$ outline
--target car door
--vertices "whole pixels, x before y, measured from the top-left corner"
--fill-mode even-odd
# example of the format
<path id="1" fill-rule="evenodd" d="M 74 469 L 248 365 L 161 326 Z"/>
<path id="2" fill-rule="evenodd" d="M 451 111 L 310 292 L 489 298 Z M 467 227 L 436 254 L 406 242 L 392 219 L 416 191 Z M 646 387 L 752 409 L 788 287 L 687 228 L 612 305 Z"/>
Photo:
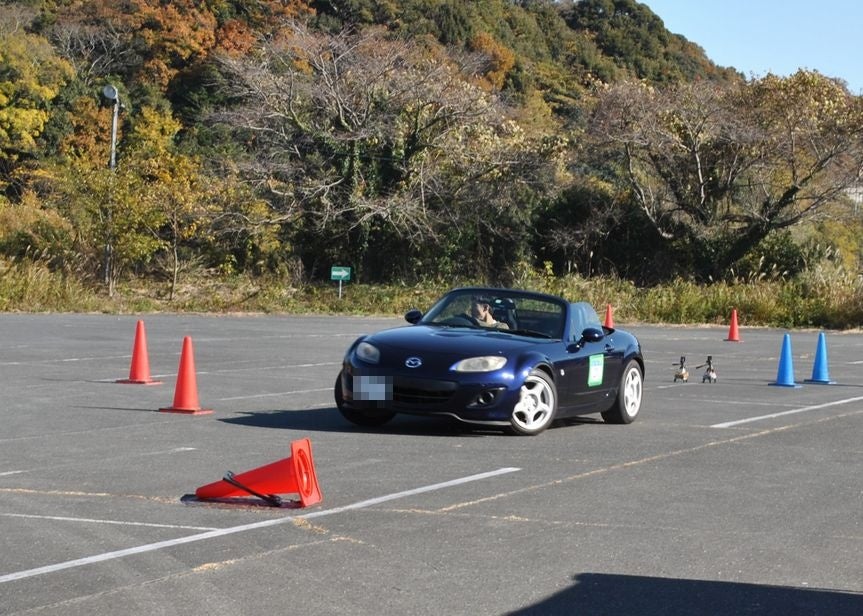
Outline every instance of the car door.
<path id="1" fill-rule="evenodd" d="M 559 394 L 561 407 L 584 410 L 607 406 L 606 401 L 615 382 L 615 374 L 619 374 L 619 370 L 613 349 L 606 344 L 607 338 L 596 341 L 589 341 L 582 344 L 570 343 L 567 347 L 567 355 L 559 364 L 561 379 L 563 387 Z"/>
<path id="2" fill-rule="evenodd" d="M 619 379 L 622 354 L 615 349 L 612 334 L 606 335 L 593 308 L 583 302 L 570 305 L 569 325 L 566 334 L 566 354 L 559 363 L 563 391 L 559 392 L 561 406 L 577 411 L 604 410 Z M 597 334 L 597 339 L 583 339 L 582 335 L 588 327 Z"/>

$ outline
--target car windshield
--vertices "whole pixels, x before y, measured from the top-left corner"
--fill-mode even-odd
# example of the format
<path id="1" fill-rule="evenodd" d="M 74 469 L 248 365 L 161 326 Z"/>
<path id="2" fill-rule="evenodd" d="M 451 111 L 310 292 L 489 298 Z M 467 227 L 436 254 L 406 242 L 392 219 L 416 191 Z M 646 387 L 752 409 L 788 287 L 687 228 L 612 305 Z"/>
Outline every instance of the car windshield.
<path id="1" fill-rule="evenodd" d="M 493 329 L 513 334 L 553 339 L 560 339 L 563 335 L 565 307 L 563 300 L 544 295 L 509 290 L 491 289 L 463 289 L 449 293 L 436 303 L 421 320 L 423 324 L 450 327 L 485 329 Z"/>

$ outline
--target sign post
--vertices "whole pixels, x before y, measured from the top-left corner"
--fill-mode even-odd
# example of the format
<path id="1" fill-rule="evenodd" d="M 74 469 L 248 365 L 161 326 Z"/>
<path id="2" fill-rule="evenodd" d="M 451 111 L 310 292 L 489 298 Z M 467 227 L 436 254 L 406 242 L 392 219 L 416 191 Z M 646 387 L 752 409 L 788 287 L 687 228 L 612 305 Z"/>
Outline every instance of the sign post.
<path id="1" fill-rule="evenodd" d="M 331 280 L 337 280 L 339 283 L 339 300 L 342 296 L 342 283 L 351 280 L 351 268 L 346 266 L 331 266 Z"/>

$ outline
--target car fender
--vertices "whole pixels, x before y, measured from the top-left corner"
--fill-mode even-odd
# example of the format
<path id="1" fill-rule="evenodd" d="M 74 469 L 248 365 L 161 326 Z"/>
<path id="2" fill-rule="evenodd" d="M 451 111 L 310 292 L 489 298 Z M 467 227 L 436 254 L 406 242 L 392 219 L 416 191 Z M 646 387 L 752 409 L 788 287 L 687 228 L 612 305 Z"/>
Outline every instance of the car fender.
<path id="1" fill-rule="evenodd" d="M 518 356 L 513 367 L 513 373 L 515 385 L 519 388 L 533 369 L 538 368 L 545 370 L 553 381 L 557 384 L 557 378 L 552 367 L 553 363 L 551 359 L 546 355 L 535 351 L 532 351 Z"/>
<path id="2" fill-rule="evenodd" d="M 632 359 L 636 360 L 639 364 L 643 376 L 645 372 L 645 364 L 643 358 L 641 346 L 639 342 L 635 336 L 630 335 L 630 339 L 626 347 L 624 354 L 624 364 Z"/>

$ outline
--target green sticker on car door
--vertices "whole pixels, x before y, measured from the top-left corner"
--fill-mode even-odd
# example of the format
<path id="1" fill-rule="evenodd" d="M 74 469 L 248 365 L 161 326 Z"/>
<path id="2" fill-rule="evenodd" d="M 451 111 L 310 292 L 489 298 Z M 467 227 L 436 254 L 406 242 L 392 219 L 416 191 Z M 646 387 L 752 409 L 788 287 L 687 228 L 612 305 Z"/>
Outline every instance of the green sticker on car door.
<path id="1" fill-rule="evenodd" d="M 600 354 L 589 356 L 589 361 L 588 386 L 593 387 L 601 385 L 603 381 L 604 361 L 604 355 Z"/>

